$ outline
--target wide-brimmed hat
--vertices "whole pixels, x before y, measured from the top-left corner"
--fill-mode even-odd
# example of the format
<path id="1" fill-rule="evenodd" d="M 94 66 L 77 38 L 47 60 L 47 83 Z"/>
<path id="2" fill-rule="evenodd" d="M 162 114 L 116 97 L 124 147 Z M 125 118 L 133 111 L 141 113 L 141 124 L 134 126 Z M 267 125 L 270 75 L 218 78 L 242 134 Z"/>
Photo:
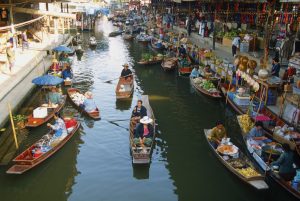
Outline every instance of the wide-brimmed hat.
<path id="1" fill-rule="evenodd" d="M 91 99 L 93 95 L 92 92 L 88 91 L 85 93 L 85 96 L 90 99 Z"/>
<path id="2" fill-rule="evenodd" d="M 144 124 L 148 124 L 153 122 L 153 120 L 147 116 L 144 116 L 141 120 L 140 118 L 140 123 Z"/>
<path id="3" fill-rule="evenodd" d="M 124 67 L 128 67 L 130 66 L 126 63 L 126 64 L 121 65 Z"/>
<path id="4" fill-rule="evenodd" d="M 52 62 L 54 63 L 58 63 L 57 59 L 53 59 Z"/>

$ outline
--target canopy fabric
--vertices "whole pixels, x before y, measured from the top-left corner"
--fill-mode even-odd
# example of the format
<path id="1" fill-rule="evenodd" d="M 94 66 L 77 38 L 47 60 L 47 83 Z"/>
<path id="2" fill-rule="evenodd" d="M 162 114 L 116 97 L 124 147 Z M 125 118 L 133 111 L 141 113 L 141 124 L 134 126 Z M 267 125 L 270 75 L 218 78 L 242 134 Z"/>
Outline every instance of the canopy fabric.
<path id="1" fill-rule="evenodd" d="M 40 86 L 54 86 L 60 84 L 64 81 L 63 79 L 56 76 L 50 75 L 45 75 L 38 77 L 32 80 L 32 84 L 33 83 Z"/>
<path id="2" fill-rule="evenodd" d="M 53 49 L 53 51 L 61 52 L 65 52 L 70 53 L 72 52 L 72 49 L 68 48 L 67 46 L 61 45 Z"/>

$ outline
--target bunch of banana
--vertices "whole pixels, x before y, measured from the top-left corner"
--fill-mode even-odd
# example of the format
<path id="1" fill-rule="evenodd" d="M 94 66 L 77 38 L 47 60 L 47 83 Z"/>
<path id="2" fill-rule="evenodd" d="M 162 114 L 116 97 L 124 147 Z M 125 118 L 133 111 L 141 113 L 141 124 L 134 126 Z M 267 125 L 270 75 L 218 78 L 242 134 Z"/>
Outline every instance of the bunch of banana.
<path id="1" fill-rule="evenodd" d="M 249 115 L 245 114 L 244 115 L 240 115 L 239 121 L 240 123 L 240 125 L 244 133 L 248 133 L 254 126 L 254 124 Z"/>
<path id="2" fill-rule="evenodd" d="M 251 167 L 247 167 L 249 168 L 237 169 L 237 170 L 239 173 L 246 177 L 252 177 L 261 176 L 260 173 L 259 173 L 252 168 Z"/>

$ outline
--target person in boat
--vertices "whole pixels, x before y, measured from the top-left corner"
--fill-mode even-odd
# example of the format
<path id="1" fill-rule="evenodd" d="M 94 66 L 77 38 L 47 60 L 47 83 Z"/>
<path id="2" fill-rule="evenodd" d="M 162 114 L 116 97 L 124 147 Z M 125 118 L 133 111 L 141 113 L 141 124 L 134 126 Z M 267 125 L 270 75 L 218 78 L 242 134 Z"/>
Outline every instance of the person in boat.
<path id="1" fill-rule="evenodd" d="M 54 117 L 55 123 L 56 124 L 52 125 L 49 123 L 47 123 L 47 126 L 51 128 L 51 129 L 55 131 L 54 137 L 58 138 L 59 137 L 64 137 L 68 134 L 64 120 L 62 119 L 60 113 L 58 113 L 58 112 L 54 114 Z"/>
<path id="2" fill-rule="evenodd" d="M 58 63 L 57 59 L 53 59 L 52 64 L 49 69 L 49 70 L 53 72 L 57 72 L 60 71 L 60 67 Z"/>
<path id="3" fill-rule="evenodd" d="M 217 121 L 216 124 L 216 126 L 211 130 L 210 135 L 210 143 L 212 144 L 214 148 L 217 148 L 218 146 L 221 142 L 222 138 L 226 138 L 227 137 L 226 130 L 222 122 L 221 121 Z"/>
<path id="4" fill-rule="evenodd" d="M 191 78 L 195 78 L 199 77 L 200 73 L 199 75 L 199 67 L 197 66 L 195 66 L 192 71 L 190 75 Z"/>
<path id="5" fill-rule="evenodd" d="M 73 76 L 71 68 L 69 64 L 66 64 L 65 68 L 62 72 L 62 78 L 64 79 L 68 79 L 66 78 L 72 79 Z"/>
<path id="6" fill-rule="evenodd" d="M 89 91 L 85 93 L 85 99 L 82 105 L 80 106 L 83 107 L 84 110 L 89 113 L 90 112 L 96 111 L 97 109 L 97 107 L 93 98 L 93 96 L 92 92 Z"/>
<path id="7" fill-rule="evenodd" d="M 59 61 L 63 61 L 65 57 L 65 52 L 64 51 L 60 54 L 59 59 Z"/>
<path id="8" fill-rule="evenodd" d="M 141 120 L 140 118 L 140 123 L 137 127 L 135 132 L 135 136 L 134 137 L 133 142 L 135 146 L 143 146 L 141 147 L 147 146 L 147 147 L 151 146 L 152 142 L 153 132 L 154 134 L 154 129 L 151 123 L 153 122 L 153 120 L 147 116 L 144 116 Z"/>
<path id="9" fill-rule="evenodd" d="M 257 121 L 256 123 L 255 121 L 255 126 L 251 129 L 247 136 L 248 139 L 252 139 L 257 141 L 262 140 L 268 139 L 264 136 L 263 127 L 263 123 L 261 121 Z"/>
<path id="10" fill-rule="evenodd" d="M 125 80 L 130 81 L 132 76 L 132 72 L 129 68 L 129 65 L 128 64 L 124 64 L 123 66 L 124 68 L 121 73 L 121 77 L 125 78 Z"/>
<path id="11" fill-rule="evenodd" d="M 204 69 L 204 76 L 207 78 L 213 75 L 212 74 L 212 73 L 210 65 L 206 65 Z"/>
<path id="12" fill-rule="evenodd" d="M 54 87 L 56 86 L 52 87 L 50 92 L 48 94 L 48 99 L 47 101 L 49 105 L 56 104 L 60 104 L 62 100 L 62 96 L 61 95 L 58 91 L 56 87 Z"/>
<path id="13" fill-rule="evenodd" d="M 145 116 L 147 116 L 147 111 L 146 107 L 143 106 L 142 104 L 143 104 L 142 100 L 138 100 L 137 103 L 137 104 L 134 108 L 132 112 L 131 118 L 133 122 L 134 121 L 137 122 Z"/>
<path id="14" fill-rule="evenodd" d="M 293 160 L 294 156 L 293 152 L 288 144 L 284 143 L 282 146 L 282 147 L 284 151 L 277 160 L 273 162 L 270 164 L 272 167 L 277 166 L 279 166 L 279 173 L 280 177 L 286 181 L 291 181 L 295 175 L 295 170 L 293 166 Z"/>

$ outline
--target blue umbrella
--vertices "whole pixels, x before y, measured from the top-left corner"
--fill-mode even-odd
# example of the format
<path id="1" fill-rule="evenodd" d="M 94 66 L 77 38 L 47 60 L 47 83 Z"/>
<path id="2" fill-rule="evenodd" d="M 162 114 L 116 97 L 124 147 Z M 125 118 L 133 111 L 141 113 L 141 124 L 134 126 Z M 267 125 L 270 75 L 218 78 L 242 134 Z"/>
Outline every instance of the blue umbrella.
<path id="1" fill-rule="evenodd" d="M 44 75 L 39 77 L 38 77 L 32 80 L 32 84 L 33 83 L 37 85 L 44 86 L 54 86 L 59 84 L 63 82 L 64 80 L 61 78 L 51 75 Z"/>
<path id="2" fill-rule="evenodd" d="M 53 49 L 53 51 L 61 52 L 65 52 L 70 53 L 72 52 L 72 49 L 68 48 L 67 46 L 61 45 Z"/>

